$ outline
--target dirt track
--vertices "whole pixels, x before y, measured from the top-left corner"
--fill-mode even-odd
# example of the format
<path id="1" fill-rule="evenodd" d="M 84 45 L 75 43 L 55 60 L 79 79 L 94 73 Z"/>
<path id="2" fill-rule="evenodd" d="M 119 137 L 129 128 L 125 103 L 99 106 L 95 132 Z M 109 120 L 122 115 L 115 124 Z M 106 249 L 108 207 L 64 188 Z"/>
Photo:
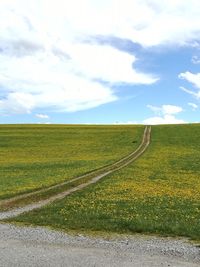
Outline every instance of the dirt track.
<path id="1" fill-rule="evenodd" d="M 127 267 L 131 266 L 138 267 L 200 267 L 200 249 L 194 245 L 190 244 L 187 240 L 167 238 L 149 237 L 140 235 L 121 237 L 117 239 L 108 240 L 101 238 L 93 238 L 85 237 L 80 235 L 76 236 L 71 236 L 58 231 L 54 231 L 39 227 L 20 227 L 7 224 L 0 224 L 0 266 L 5 267 L 24 267 L 35 266 L 42 267 L 67 266 L 80 267 L 84 266 L 88 267 L 113 266 L 120 266 Z M 150 142 L 150 138 L 151 128 L 146 127 L 142 143 L 138 149 L 125 158 L 112 165 L 112 168 L 108 170 L 104 169 L 104 172 L 94 177 L 88 182 L 67 191 L 35 204 L 11 211 L 0 214 L 0 219 L 16 216 L 24 212 L 41 207 L 51 202 L 64 197 L 93 183 L 95 183 L 110 173 L 122 168 L 129 164 L 143 154 Z"/>
<path id="2" fill-rule="evenodd" d="M 101 179 L 109 174 L 114 172 L 126 166 L 131 163 L 142 155 L 145 151 L 149 145 L 150 141 L 151 133 L 151 127 L 147 125 L 144 132 L 143 139 L 139 147 L 133 152 L 127 156 L 113 164 L 102 169 L 100 173 L 101 174 L 95 175 L 87 182 L 81 184 L 73 188 L 58 194 L 52 196 L 47 199 L 31 204 L 18 208 L 5 212 L 0 212 L 0 220 L 7 219 L 7 218 L 16 217 L 16 216 L 29 211 L 40 208 L 52 202 L 63 198 L 71 194 L 72 193 L 82 189 L 88 186 L 97 182 Z M 79 178 L 81 177 L 77 178 L 75 179 L 81 179 Z M 27 198 L 27 193 L 26 196 Z"/>
<path id="3" fill-rule="evenodd" d="M 150 137 L 151 127 L 146 127 L 143 135 L 143 139 L 139 147 L 134 151 L 125 157 L 110 165 L 103 167 L 98 170 L 91 171 L 90 173 L 83 175 L 80 176 L 64 182 L 51 186 L 50 186 L 47 188 L 41 189 L 28 193 L 21 194 L 18 196 L 12 197 L 8 199 L 2 200 L 0 200 L 0 205 L 2 205 L 9 204 L 18 200 L 33 196 L 34 195 L 38 195 L 36 194 L 47 192 L 50 190 L 55 189 L 60 187 L 82 179 L 87 177 L 91 175 L 96 175 L 97 171 L 99 171 L 102 173 L 107 171 L 111 169 L 115 169 L 117 165 L 122 163 L 131 158 L 131 157 L 136 155 L 136 154 L 141 148 L 144 144 L 148 142 L 148 140 L 147 140 L 148 138 L 150 143 Z M 149 134 L 148 132 L 149 130 Z"/>

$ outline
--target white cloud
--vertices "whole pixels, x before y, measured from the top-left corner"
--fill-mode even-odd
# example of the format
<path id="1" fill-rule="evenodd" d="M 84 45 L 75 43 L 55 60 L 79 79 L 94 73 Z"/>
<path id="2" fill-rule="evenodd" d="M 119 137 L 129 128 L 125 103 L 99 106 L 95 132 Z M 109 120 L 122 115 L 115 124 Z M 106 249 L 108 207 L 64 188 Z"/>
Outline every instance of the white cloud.
<path id="1" fill-rule="evenodd" d="M 54 72 L 53 77 L 51 71 L 45 69 L 40 71 L 41 76 L 39 81 L 34 82 L 34 78 L 35 72 L 28 71 L 19 68 L 20 73 L 17 84 L 16 80 L 10 77 L 7 82 L 15 93 L 9 92 L 8 93 L 6 98 L 0 102 L 0 111 L 7 113 L 27 113 L 36 108 L 46 108 L 55 111 L 63 111 L 72 112 L 78 110 L 83 110 L 116 100 L 118 98 L 113 93 L 111 89 L 96 82 L 89 81 L 80 77 L 76 77 L 75 75 L 58 73 Z M 20 79 L 25 73 L 29 79 L 20 81 Z M 23 93 L 18 93 L 19 90 Z"/>
<path id="2" fill-rule="evenodd" d="M 196 110 L 198 107 L 199 106 L 194 103 L 188 103 L 189 106 L 192 107 L 193 110 Z"/>
<path id="3" fill-rule="evenodd" d="M 151 109 L 154 113 L 159 114 L 162 112 L 162 108 L 160 107 L 153 106 L 151 105 L 147 105 L 148 108 Z"/>
<path id="4" fill-rule="evenodd" d="M 37 124 L 47 124 L 48 125 L 53 123 L 50 122 L 37 122 Z"/>
<path id="5" fill-rule="evenodd" d="M 191 83 L 194 88 L 193 89 L 195 90 L 188 89 L 182 86 L 179 88 L 181 89 L 185 92 L 189 94 L 194 96 L 195 98 L 200 99 L 200 73 L 194 74 L 188 71 L 187 72 L 179 74 L 179 78 L 185 80 L 190 83 Z"/>
<path id="6" fill-rule="evenodd" d="M 111 47 L 95 43 L 95 36 L 126 38 L 145 47 L 163 45 L 184 45 L 199 46 L 197 41 L 200 37 L 200 18 L 199 14 L 200 0 L 162 0 L 100 0 L 50 0 L 0 0 L 0 85 L 3 91 L 0 106 L 0 112 L 15 112 L 19 113 L 29 112 L 38 108 L 49 108 L 55 110 L 75 111 L 90 108 L 116 100 L 117 98 L 112 88 L 117 83 L 148 84 L 156 82 L 158 78 L 153 75 L 144 73 L 135 69 L 133 64 L 138 59 L 134 56 Z M 105 80 L 107 85 L 101 84 L 98 80 Z M 87 44 L 85 40 L 94 40 Z M 23 101 L 24 97 L 29 100 Z"/>
<path id="7" fill-rule="evenodd" d="M 146 106 L 149 108 L 155 113 L 166 115 L 170 115 L 179 113 L 183 111 L 182 107 L 171 105 L 163 105 L 160 107 L 149 105 Z"/>
<path id="8" fill-rule="evenodd" d="M 140 124 L 136 121 L 118 121 L 112 124 L 119 125 L 127 125 Z"/>
<path id="9" fill-rule="evenodd" d="M 6 99 L 0 100 L 0 112 L 4 113 L 30 113 L 33 108 L 34 108 L 36 103 L 34 98 L 31 94 L 27 93 L 20 93 L 16 92 L 12 93 L 12 92 L 8 94 Z"/>
<path id="10" fill-rule="evenodd" d="M 146 106 L 151 109 L 154 113 L 159 114 L 159 116 L 157 116 L 151 117 L 143 121 L 144 124 L 154 125 L 161 124 L 178 124 L 185 123 L 185 121 L 180 119 L 178 119 L 174 116 L 177 114 L 183 111 L 182 107 L 178 106 L 170 105 L 163 105 L 160 107 L 153 106 L 151 105 Z"/>
<path id="11" fill-rule="evenodd" d="M 144 84 L 151 84 L 157 81 L 158 78 L 153 75 L 140 72 L 135 69 L 132 64 L 136 62 L 136 56 L 120 51 L 113 47 L 99 44 L 94 42 L 86 44 L 85 40 L 95 35 L 118 35 L 121 37 L 122 29 L 118 31 L 117 28 L 121 26 L 120 20 L 124 21 L 126 17 L 126 7 L 122 16 L 118 12 L 122 2 L 118 4 L 114 1 L 110 0 L 101 2 L 88 0 L 78 1 L 50 0 L 32 0 L 28 1 L 22 0 L 1 0 L 0 5 L 0 86 L 1 88 L 0 113 L 29 113 L 33 110 L 39 108 L 46 108 L 56 111 L 64 111 L 71 112 L 91 108 L 117 100 L 113 86 L 119 83 Z M 131 5 L 131 1 L 126 3 Z"/>
<path id="12" fill-rule="evenodd" d="M 93 45 L 85 44 L 79 44 L 75 45 L 69 46 L 68 45 L 67 50 L 74 62 L 75 69 L 84 75 L 89 78 L 94 77 L 92 78 L 101 79 L 107 81 L 111 83 L 121 83 L 144 84 L 151 84 L 157 81 L 157 78 L 147 74 L 139 73 L 130 67 L 136 60 L 135 56 L 129 54 L 118 50 L 114 48 L 106 46 Z"/>
<path id="13" fill-rule="evenodd" d="M 198 95 L 198 93 L 196 93 L 193 91 L 182 86 L 180 86 L 180 89 L 185 92 L 195 97 L 196 98 L 200 97 Z"/>
<path id="14" fill-rule="evenodd" d="M 193 84 L 195 87 L 200 88 L 200 73 L 194 74 L 188 71 L 187 72 L 179 74 L 179 78 L 182 79 L 183 79 Z"/>
<path id="15" fill-rule="evenodd" d="M 190 43 L 194 44 L 196 40 L 200 37 L 200 15 L 199 17 L 200 3 L 198 0 L 142 0 L 86 0 L 77 0 L 71 1 L 63 0 L 51 1 L 43 1 L 42 8 L 48 10 L 45 15 L 48 19 L 52 15 L 57 18 L 56 22 L 60 23 L 61 21 L 59 15 L 64 14 L 67 18 L 67 25 L 70 25 L 71 29 L 78 34 L 81 32 L 87 35 L 93 35 L 97 34 L 117 36 L 123 38 L 127 38 L 146 46 L 165 44 L 182 44 Z M 53 29 L 55 29 L 54 23 L 52 23 Z M 37 3 L 40 7 L 42 5 Z"/>
<path id="16" fill-rule="evenodd" d="M 45 114 L 37 114 L 35 115 L 37 118 L 44 119 L 49 119 L 49 116 Z"/>
<path id="17" fill-rule="evenodd" d="M 193 64 L 200 64 L 200 57 L 196 55 L 194 56 L 193 56 L 191 60 Z"/>
<path id="18" fill-rule="evenodd" d="M 152 117 L 147 119 L 143 121 L 144 124 L 151 125 L 168 124 L 180 124 L 187 123 L 183 120 L 175 118 L 175 116 L 171 115 L 166 115 L 162 117 Z"/>
<path id="19" fill-rule="evenodd" d="M 168 115 L 175 114 L 179 113 L 183 111 L 182 107 L 171 105 L 163 105 L 162 107 L 163 113 L 164 115 Z"/>

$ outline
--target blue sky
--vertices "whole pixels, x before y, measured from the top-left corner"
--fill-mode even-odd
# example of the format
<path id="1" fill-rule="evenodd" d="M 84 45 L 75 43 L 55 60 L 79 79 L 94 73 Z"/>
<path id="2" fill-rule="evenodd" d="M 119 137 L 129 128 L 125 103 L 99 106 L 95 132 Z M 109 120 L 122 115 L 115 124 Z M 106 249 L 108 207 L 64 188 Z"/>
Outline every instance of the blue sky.
<path id="1" fill-rule="evenodd" d="M 123 123 L 163 124 L 172 123 L 199 122 L 200 90 L 200 1 L 194 0 L 117 0 L 77 0 L 71 1 L 65 0 L 1 0 L 0 7 L 0 123 L 104 123 L 108 124 Z"/>

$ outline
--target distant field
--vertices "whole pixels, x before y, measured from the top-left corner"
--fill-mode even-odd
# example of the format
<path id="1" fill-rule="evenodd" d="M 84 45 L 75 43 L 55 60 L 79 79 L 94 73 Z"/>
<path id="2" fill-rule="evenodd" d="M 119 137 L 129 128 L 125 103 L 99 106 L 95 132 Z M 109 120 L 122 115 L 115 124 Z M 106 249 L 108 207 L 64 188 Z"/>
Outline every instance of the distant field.
<path id="1" fill-rule="evenodd" d="M 105 178 L 97 184 L 90 186 L 86 189 L 71 195 L 64 199 L 39 210 L 36 210 L 13 219 L 11 221 L 50 226 L 59 229 L 80 231 L 95 231 L 129 233 L 131 232 L 156 233 L 166 235 L 171 235 L 186 236 L 200 240 L 200 125 L 177 125 L 175 126 L 155 126 L 152 130 L 152 142 L 146 153 L 139 159 L 129 166 Z"/>
<path id="2" fill-rule="evenodd" d="M 47 187 L 77 176 L 111 163 L 133 151 L 141 142 L 144 127 L 140 126 L 93 126 L 53 125 L 0 125 L 0 199 L 4 199 L 13 196 L 26 192 L 30 192 L 40 188 Z"/>

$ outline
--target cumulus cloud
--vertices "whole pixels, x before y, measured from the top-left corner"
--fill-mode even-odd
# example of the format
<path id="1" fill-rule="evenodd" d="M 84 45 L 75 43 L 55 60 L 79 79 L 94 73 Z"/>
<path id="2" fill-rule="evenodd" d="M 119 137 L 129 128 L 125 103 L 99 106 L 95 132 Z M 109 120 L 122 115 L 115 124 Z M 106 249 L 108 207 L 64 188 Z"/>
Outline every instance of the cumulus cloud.
<path id="1" fill-rule="evenodd" d="M 199 106 L 194 103 L 188 103 L 189 106 L 193 108 L 192 109 L 193 111 L 197 109 L 198 107 Z"/>
<path id="2" fill-rule="evenodd" d="M 193 96 L 198 99 L 200 99 L 200 73 L 198 73 L 194 74 L 188 71 L 187 72 L 179 74 L 179 78 L 185 80 L 190 83 L 193 87 L 193 89 L 188 89 L 182 86 L 179 88 L 181 89 L 185 92 Z"/>
<path id="3" fill-rule="evenodd" d="M 36 103 L 34 98 L 31 94 L 27 93 L 13 92 L 15 93 L 10 92 L 5 99 L 1 100 L 0 101 L 0 112 L 10 114 L 8 113 L 15 114 L 26 113 L 30 113 L 33 108 L 34 108 Z"/>
<path id="4" fill-rule="evenodd" d="M 35 115 L 37 118 L 44 119 L 49 119 L 49 116 L 45 114 L 37 114 Z"/>
<path id="5" fill-rule="evenodd" d="M 200 18 L 199 13 L 200 1 L 196 0 L 189 1 L 185 0 L 164 1 L 156 0 L 75 0 L 71 1 L 67 0 L 14 0 L 0 0 L 0 86 L 1 90 L 0 111 L 6 113 L 27 113 L 38 108 L 46 108 L 58 111 L 75 111 L 90 108 L 116 100 L 117 96 L 113 88 L 117 84 L 121 83 L 142 84 L 152 84 L 158 80 L 157 76 L 137 70 L 134 64 L 138 59 L 134 53 L 128 55 L 124 46 L 135 43 L 139 46 L 148 47 L 162 45 L 184 45 L 199 46 L 197 41 L 200 37 Z M 121 40 L 120 45 L 115 44 Z"/>
<path id="6" fill-rule="evenodd" d="M 166 115 L 162 117 L 152 117 L 147 119 L 143 121 L 144 124 L 149 125 L 153 125 L 170 124 L 180 124 L 187 123 L 183 120 L 175 118 L 175 116 L 171 115 Z"/>
<path id="7" fill-rule="evenodd" d="M 154 113 L 159 114 L 162 112 L 162 108 L 160 107 L 149 105 L 146 106 L 154 112 Z"/>
<path id="8" fill-rule="evenodd" d="M 162 108 L 163 114 L 166 115 L 170 115 L 179 113 L 183 111 L 182 107 L 171 105 L 163 105 Z"/>
<path id="9" fill-rule="evenodd" d="M 193 64 L 200 64 L 200 57 L 196 55 L 194 56 L 193 56 L 191 60 Z"/>
<path id="10" fill-rule="evenodd" d="M 176 114 L 182 111 L 183 111 L 182 107 L 171 105 L 163 105 L 160 107 L 149 105 L 146 106 L 151 109 L 153 112 L 165 115 L 169 115 Z"/>
<path id="11" fill-rule="evenodd" d="M 96 82 L 85 79 L 71 74 L 67 74 L 65 75 L 59 72 L 54 71 L 53 78 L 50 70 L 41 68 L 38 73 L 32 72 L 28 69 L 23 72 L 23 68 L 19 68 L 19 72 L 14 75 L 19 75 L 16 83 L 16 80 L 10 77 L 6 77 L 6 84 L 13 90 L 7 93 L 6 97 L 0 101 L 0 110 L 5 113 L 29 113 L 36 108 L 43 108 L 50 109 L 53 111 L 63 111 L 72 112 L 78 110 L 83 110 L 116 100 L 117 98 L 113 93 L 111 89 Z M 29 79 L 23 79 L 24 72 Z M 40 73 L 39 81 L 34 79 Z M 21 90 L 21 94 L 17 92 Z M 16 91 L 13 94 L 12 91 Z M 30 68 L 32 68 L 31 64 Z"/>
<path id="12" fill-rule="evenodd" d="M 177 119 L 175 115 L 183 111 L 182 107 L 171 105 L 163 105 L 160 107 L 153 106 L 151 105 L 146 106 L 151 109 L 154 113 L 159 114 L 159 116 L 150 117 L 150 118 L 144 120 L 143 123 L 146 124 L 150 125 L 165 124 L 180 124 L 185 123 L 185 121 L 180 119 Z"/>
<path id="13" fill-rule="evenodd" d="M 13 57 L 21 57 L 25 56 L 32 55 L 40 51 L 44 51 L 44 47 L 36 42 L 33 41 L 20 39 L 16 40 L 12 40 L 0 39 L 1 41 L 0 48 L 0 52 L 1 56 L 2 54 Z"/>
<path id="14" fill-rule="evenodd" d="M 134 64 L 138 59 L 134 55 L 117 48 L 110 43 L 102 44 L 95 39 L 97 35 L 107 36 L 108 39 L 117 34 L 116 29 L 121 26 L 119 8 L 123 2 L 118 4 L 114 1 L 95 1 L 87 0 L 81 1 L 47 0 L 32 0 L 28 1 L 22 0 L 1 0 L 0 5 L 0 77 L 0 86 L 1 90 L 0 107 L 0 113 L 29 113 L 36 108 L 45 108 L 54 111 L 63 111 L 70 112 L 87 109 L 117 100 L 113 86 L 123 83 L 134 84 L 152 84 L 159 79 L 153 75 L 144 73 L 135 69 Z M 123 37 L 119 31 L 119 38 Z M 94 42 L 87 42 L 91 38 Z"/>
<path id="15" fill-rule="evenodd" d="M 48 14 L 45 14 L 46 17 L 52 16 L 62 15 L 64 14 L 67 18 L 67 26 L 69 25 L 74 32 L 80 33 L 84 33 L 84 35 L 95 35 L 97 34 L 107 36 L 109 35 L 130 39 L 144 46 L 151 46 L 163 44 L 180 44 L 178 45 L 190 44 L 194 45 L 200 36 L 200 31 L 199 27 L 200 23 L 199 11 L 200 7 L 200 2 L 197 0 L 175 0 L 171 1 L 167 0 L 159 1 L 161 0 L 100 0 L 81 0 L 83 1 L 76 0 L 72 1 L 60 0 L 55 1 L 43 1 L 42 8 L 48 10 Z M 41 6 L 40 0 L 35 1 Z M 57 24 L 61 21 L 58 17 Z M 53 24 L 53 29 L 56 27 Z"/>

